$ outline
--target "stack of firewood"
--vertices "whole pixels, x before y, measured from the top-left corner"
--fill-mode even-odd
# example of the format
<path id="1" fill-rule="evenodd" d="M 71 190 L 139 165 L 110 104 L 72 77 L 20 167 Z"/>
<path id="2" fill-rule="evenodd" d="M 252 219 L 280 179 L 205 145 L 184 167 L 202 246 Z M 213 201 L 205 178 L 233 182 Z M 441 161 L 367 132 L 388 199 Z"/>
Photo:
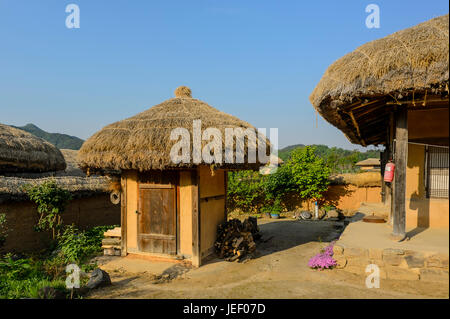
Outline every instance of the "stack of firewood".
<path id="1" fill-rule="evenodd" d="M 121 227 L 117 227 L 109 230 L 104 233 L 104 238 L 102 241 L 102 248 L 104 252 L 104 255 L 113 256 L 120 256 L 121 254 Z"/>
<path id="2" fill-rule="evenodd" d="M 246 257 L 251 257 L 251 255 L 256 249 L 256 245 L 255 240 L 258 240 L 261 236 L 259 233 L 259 229 L 257 225 L 257 219 L 253 217 L 250 217 L 242 222 L 237 219 L 233 219 L 218 226 L 217 239 L 215 243 L 215 250 L 219 257 L 228 261 L 240 261 Z"/>

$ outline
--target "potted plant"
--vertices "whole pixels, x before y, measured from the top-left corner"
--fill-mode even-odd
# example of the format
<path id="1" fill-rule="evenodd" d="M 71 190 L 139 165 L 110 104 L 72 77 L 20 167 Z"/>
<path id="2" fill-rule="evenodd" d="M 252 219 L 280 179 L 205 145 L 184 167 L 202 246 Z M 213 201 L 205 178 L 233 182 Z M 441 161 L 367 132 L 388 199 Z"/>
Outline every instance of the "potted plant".
<path id="1" fill-rule="evenodd" d="M 263 206 L 260 210 L 261 213 L 264 214 L 265 217 L 270 218 L 271 218 L 271 213 L 272 207 L 268 206 Z"/>
<path id="2" fill-rule="evenodd" d="M 280 199 L 276 199 L 274 202 L 272 207 L 271 208 L 271 213 L 270 211 L 271 218 L 277 219 L 280 218 L 280 214 L 282 210 L 281 202 Z"/>

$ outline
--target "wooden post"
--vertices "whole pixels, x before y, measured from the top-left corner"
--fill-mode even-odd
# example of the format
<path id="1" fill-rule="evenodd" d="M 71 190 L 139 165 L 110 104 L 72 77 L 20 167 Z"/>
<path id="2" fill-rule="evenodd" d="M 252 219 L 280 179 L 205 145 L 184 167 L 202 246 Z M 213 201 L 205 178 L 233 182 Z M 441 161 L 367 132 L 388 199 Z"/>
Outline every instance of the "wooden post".
<path id="1" fill-rule="evenodd" d="M 122 175 L 121 180 L 121 189 L 122 187 L 121 196 L 121 256 L 127 256 L 127 199 L 127 179 L 126 175 Z"/>
<path id="2" fill-rule="evenodd" d="M 200 194 L 199 187 L 199 181 L 200 183 L 198 172 L 197 170 L 192 170 L 191 176 L 192 192 L 192 265 L 195 267 L 200 267 L 201 263 L 200 230 L 200 202 L 199 198 Z"/>
<path id="3" fill-rule="evenodd" d="M 408 127 L 407 106 L 398 108 L 395 125 L 395 133 L 396 137 L 395 146 L 395 162 L 394 190 L 393 213 L 393 236 L 397 238 L 404 237 L 405 233 L 406 209 L 405 205 L 406 199 L 406 172 L 408 156 Z"/>

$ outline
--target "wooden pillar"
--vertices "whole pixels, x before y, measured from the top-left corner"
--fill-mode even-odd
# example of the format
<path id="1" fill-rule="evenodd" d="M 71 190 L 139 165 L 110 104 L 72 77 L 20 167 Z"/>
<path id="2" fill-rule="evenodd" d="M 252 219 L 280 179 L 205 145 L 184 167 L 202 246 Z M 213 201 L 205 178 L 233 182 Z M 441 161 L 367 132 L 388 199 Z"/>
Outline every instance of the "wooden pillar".
<path id="1" fill-rule="evenodd" d="M 192 190 L 192 264 L 195 268 L 201 266 L 201 251 L 200 247 L 201 243 L 200 240 L 201 236 L 200 229 L 200 202 L 199 198 L 200 194 L 199 187 L 200 182 L 198 172 L 197 170 L 192 170 L 191 176 Z"/>
<path id="2" fill-rule="evenodd" d="M 121 186 L 122 190 L 121 193 L 121 256 L 126 256 L 127 254 L 127 180 L 126 175 L 122 175 L 121 180 Z"/>
<path id="3" fill-rule="evenodd" d="M 395 128 L 395 164 L 394 189 L 393 212 L 393 237 L 405 237 L 406 211 L 406 173 L 408 154 L 408 141 L 407 108 L 408 107 L 405 106 L 399 107 L 396 115 Z"/>

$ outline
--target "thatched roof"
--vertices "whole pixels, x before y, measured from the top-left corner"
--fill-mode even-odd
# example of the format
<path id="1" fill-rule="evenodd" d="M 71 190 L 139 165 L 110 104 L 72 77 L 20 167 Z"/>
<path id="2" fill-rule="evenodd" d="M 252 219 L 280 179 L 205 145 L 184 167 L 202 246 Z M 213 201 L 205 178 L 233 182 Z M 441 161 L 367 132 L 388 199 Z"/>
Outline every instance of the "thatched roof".
<path id="1" fill-rule="evenodd" d="M 182 167 L 194 167 L 192 156 L 190 163 L 173 163 L 170 157 L 170 152 L 173 145 L 178 142 L 170 139 L 171 131 L 176 128 L 185 128 L 191 133 L 191 141 L 190 146 L 192 155 L 193 120 L 201 120 L 202 133 L 208 127 L 219 129 L 223 136 L 222 150 L 225 151 L 225 128 L 256 129 L 249 124 L 235 117 L 220 111 L 197 99 L 192 98 L 190 89 L 182 86 L 176 90 L 176 96 L 130 118 L 110 124 L 95 134 L 85 142 L 79 152 L 80 167 L 91 172 L 97 171 L 134 169 L 142 171 L 151 170 L 158 170 Z M 216 167 L 242 168 L 251 168 L 255 169 L 262 165 L 258 163 L 252 164 L 247 163 L 247 156 L 244 164 L 231 164 L 223 165 L 216 163 Z M 202 147 L 208 143 L 208 141 L 202 141 Z"/>
<path id="2" fill-rule="evenodd" d="M 344 132 L 351 142 L 364 145 L 382 143 L 385 137 L 383 132 L 376 136 L 375 129 L 365 134 L 362 122 L 369 123 L 374 127 L 378 125 L 378 132 L 382 131 L 379 124 L 383 122 L 384 118 L 370 114 L 370 107 L 379 112 L 386 106 L 408 102 L 413 106 L 424 105 L 448 101 L 449 61 L 449 15 L 447 14 L 390 35 L 384 38 L 367 43 L 333 63 L 326 71 L 323 77 L 310 96 L 310 101 L 319 113 L 329 122 Z M 379 118 L 379 122 L 359 120 L 358 116 Z"/>
<path id="3" fill-rule="evenodd" d="M 91 177 L 87 177 L 78 167 L 76 160 L 78 151 L 70 150 L 61 150 L 67 163 L 67 167 L 65 171 L 61 171 L 48 173 L 10 173 L 5 176 L 0 176 L 0 202 L 19 201 L 27 200 L 28 198 L 23 188 L 27 184 L 38 185 L 49 180 L 55 180 L 59 186 L 71 192 L 74 198 L 87 197 L 99 194 L 110 193 L 110 188 L 111 178 L 103 176 L 99 177 L 95 176 Z"/>
<path id="4" fill-rule="evenodd" d="M 380 166 L 380 159 L 378 158 L 367 158 L 367 159 L 360 161 L 355 164 L 357 166 Z"/>
<path id="5" fill-rule="evenodd" d="M 330 176 L 330 185 L 353 185 L 359 187 L 374 187 L 381 186 L 382 178 L 380 172 L 366 172 L 362 173 L 347 173 Z"/>
<path id="6" fill-rule="evenodd" d="M 0 123 L 0 173 L 11 172 L 40 172 L 64 170 L 66 165 L 63 155 L 56 147 L 49 143 L 24 131 Z"/>

